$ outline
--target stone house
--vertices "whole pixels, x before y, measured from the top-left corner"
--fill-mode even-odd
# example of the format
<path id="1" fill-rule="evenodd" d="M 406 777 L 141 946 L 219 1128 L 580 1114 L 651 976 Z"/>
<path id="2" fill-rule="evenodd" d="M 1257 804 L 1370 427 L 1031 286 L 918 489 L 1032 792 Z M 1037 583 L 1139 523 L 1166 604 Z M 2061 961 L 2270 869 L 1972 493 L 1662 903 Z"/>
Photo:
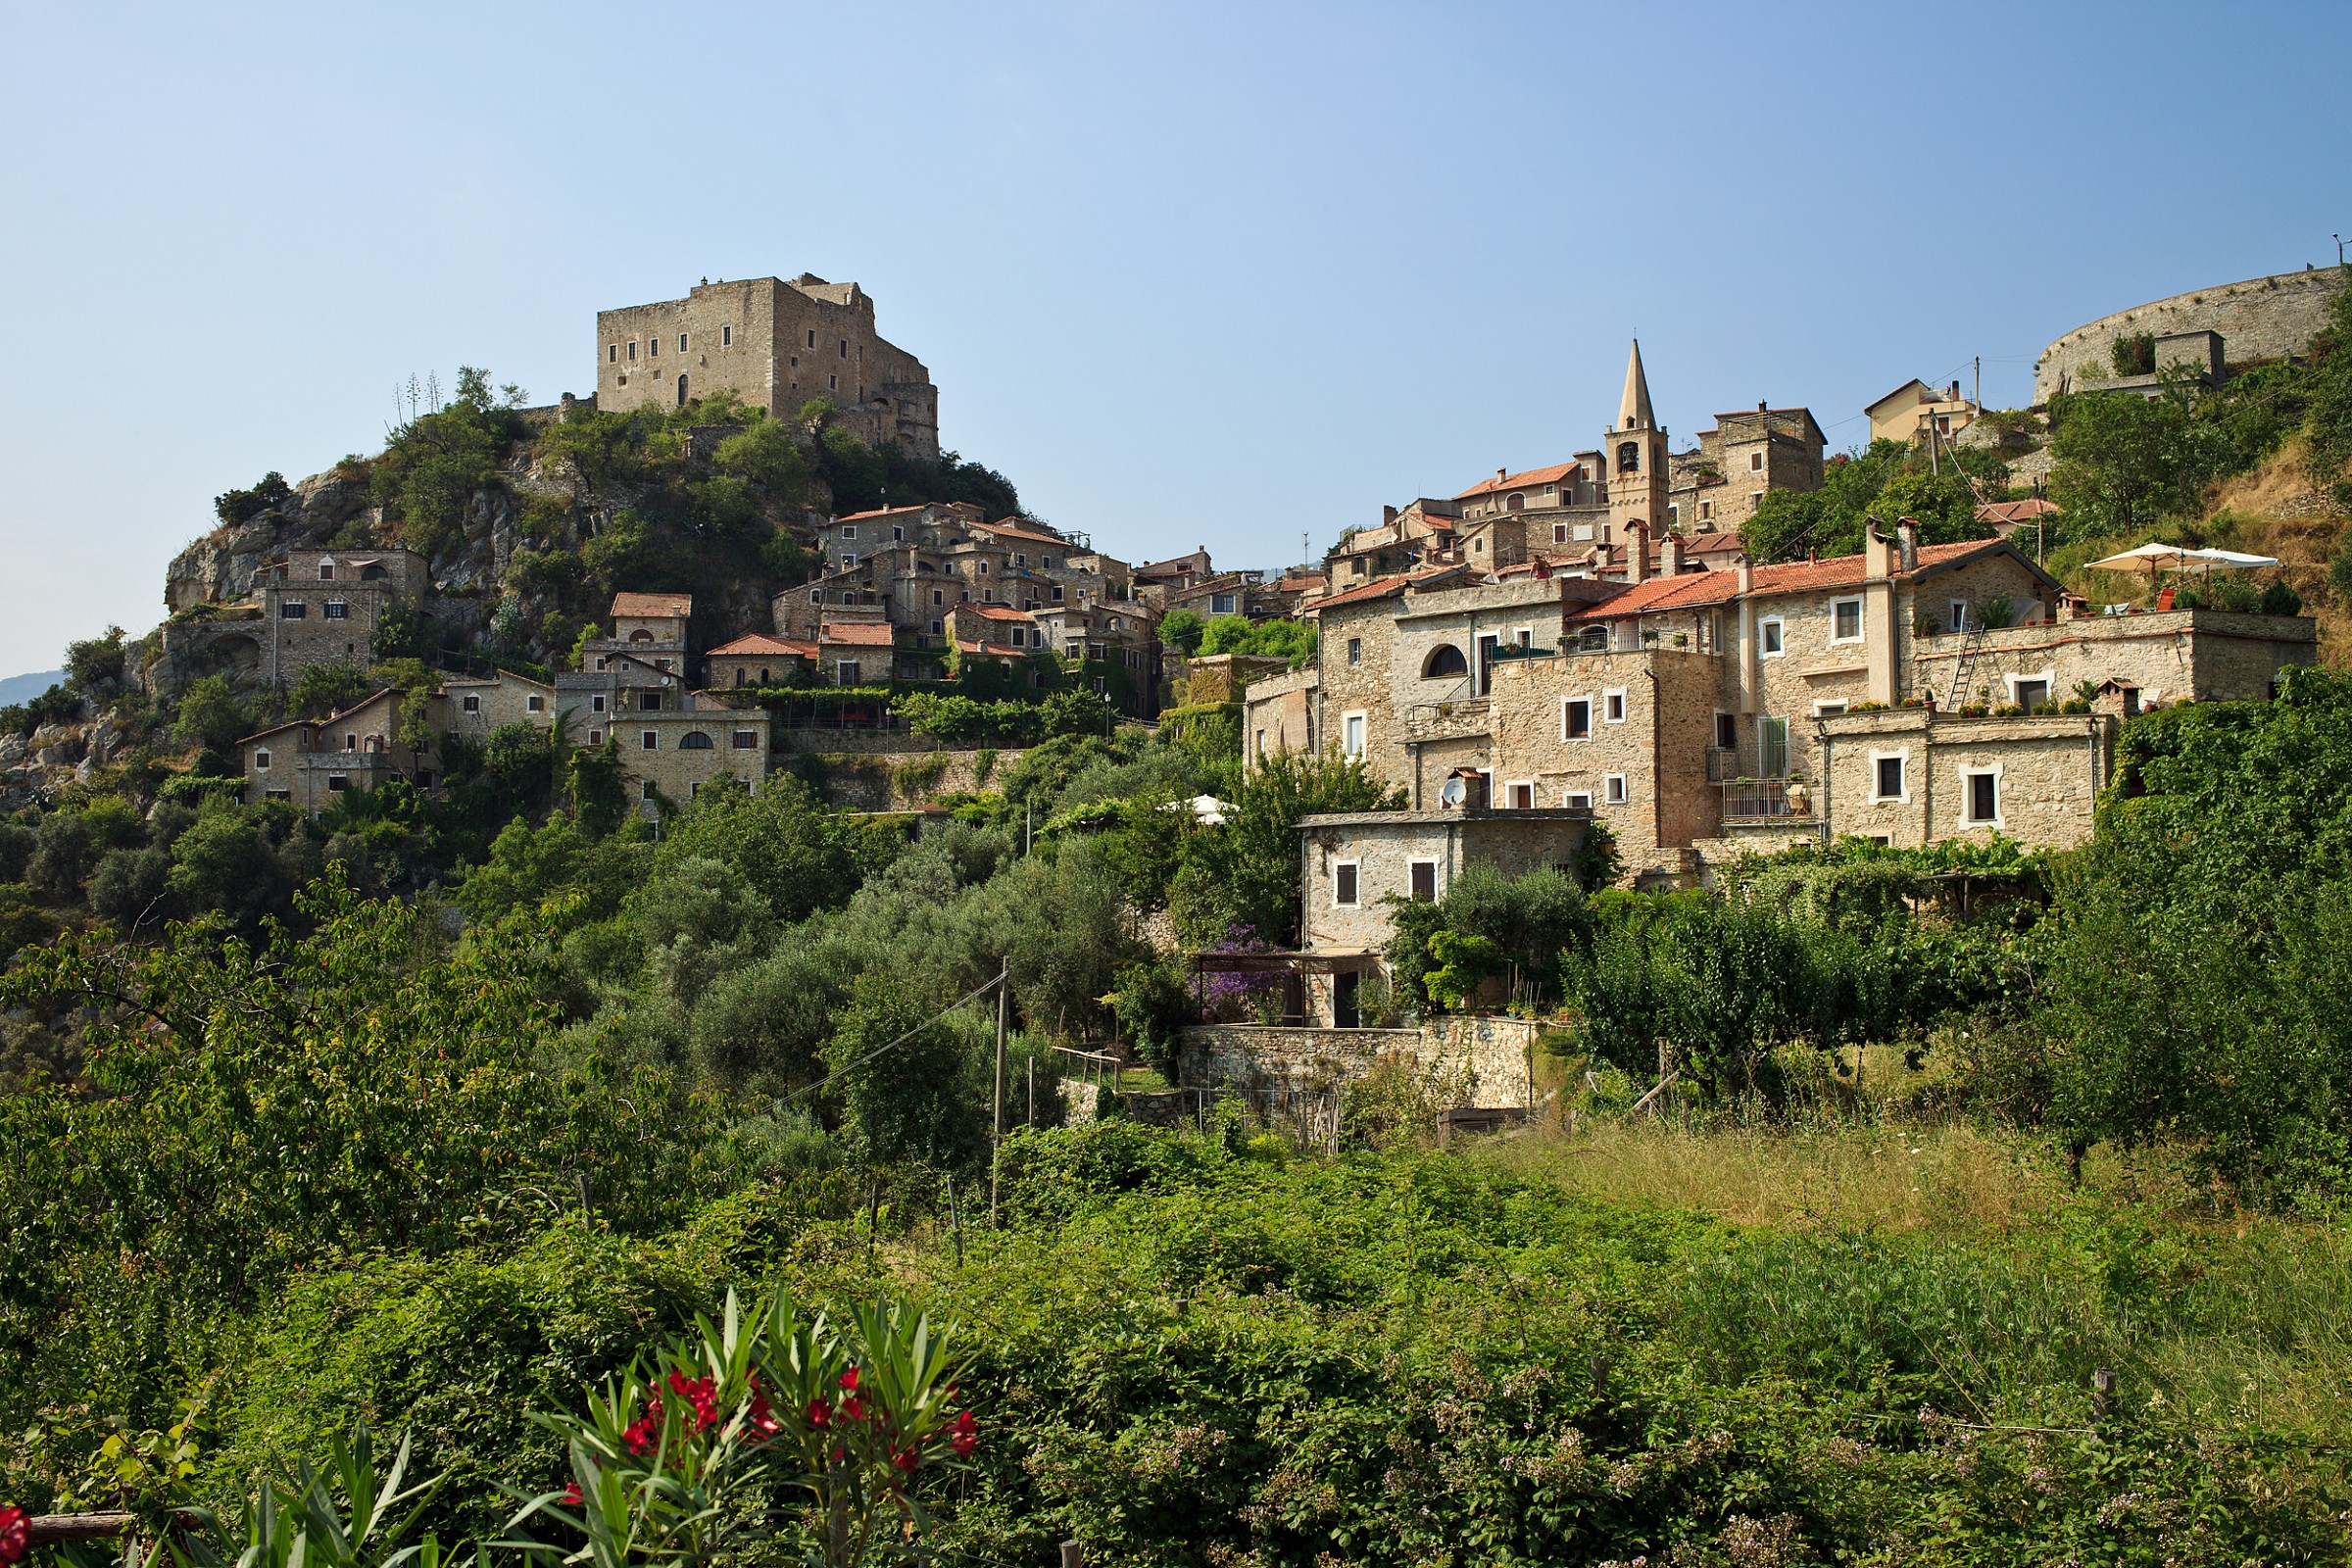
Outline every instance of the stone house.
<path id="1" fill-rule="evenodd" d="M 798 672 L 815 670 L 821 650 L 814 640 L 791 640 L 764 633 L 752 633 L 719 646 L 705 657 L 707 686 L 715 689 L 742 687 L 758 688 L 784 685 Z"/>
<path id="2" fill-rule="evenodd" d="M 429 788 L 433 777 L 430 755 L 421 756 L 401 739 L 404 693 L 385 688 L 339 712 L 318 720 L 291 720 L 243 738 L 237 744 L 249 799 L 286 800 L 308 814 L 322 810 L 347 792 L 364 792 L 398 777 Z"/>
<path id="3" fill-rule="evenodd" d="M 871 447 L 894 442 L 913 455 L 935 459 L 939 452 L 938 392 L 920 361 L 878 336 L 872 299 L 855 282 L 836 284 L 805 272 L 790 281 L 771 277 L 696 285 L 684 298 L 597 313 L 597 408 L 622 412 L 648 405 L 671 409 L 723 389 L 783 418 L 816 398 L 831 400 L 838 423 Z"/>
<path id="4" fill-rule="evenodd" d="M 897 678 L 897 631 L 885 621 L 827 619 L 820 623 L 816 640 L 818 654 L 816 669 L 820 683 L 838 686 L 884 685 Z"/>
<path id="5" fill-rule="evenodd" d="M 1190 587 L 1193 583 L 1215 574 L 1209 552 L 1202 545 L 1190 554 L 1162 561 L 1144 564 L 1133 568 L 1132 579 L 1136 593 L 1156 606 L 1164 604 L 1166 595 Z"/>
<path id="6" fill-rule="evenodd" d="M 490 677 L 446 676 L 435 698 L 432 727 L 437 734 L 460 735 L 476 743 L 486 743 L 491 734 L 508 724 L 524 723 L 543 730 L 553 727 L 557 708 L 554 686 L 502 669 Z"/>
<path id="7" fill-rule="evenodd" d="M 319 664 L 371 662 L 371 642 L 378 625 L 396 607 L 419 605 L 431 586 L 424 558 L 405 550 L 293 551 L 261 583 L 262 615 L 251 631 L 262 643 L 255 660 L 267 687 L 288 689 L 306 668 Z"/>

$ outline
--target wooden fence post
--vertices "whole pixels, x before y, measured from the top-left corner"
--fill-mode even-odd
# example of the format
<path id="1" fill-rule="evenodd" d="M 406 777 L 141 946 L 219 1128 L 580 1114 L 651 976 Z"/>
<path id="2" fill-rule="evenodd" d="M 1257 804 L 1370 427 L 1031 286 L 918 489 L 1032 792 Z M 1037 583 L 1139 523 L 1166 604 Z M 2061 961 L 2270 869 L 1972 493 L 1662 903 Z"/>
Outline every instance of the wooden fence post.
<path id="1" fill-rule="evenodd" d="M 2102 1367 L 2095 1370 L 2093 1376 L 2093 1426 L 2104 1424 L 2108 1417 L 2109 1409 L 2109 1398 L 2114 1387 L 2114 1375 L 2110 1369 Z"/>
<path id="2" fill-rule="evenodd" d="M 1060 1543 L 1059 1551 L 1060 1568 L 1084 1568 L 1084 1557 L 1081 1544 L 1074 1540 Z"/>

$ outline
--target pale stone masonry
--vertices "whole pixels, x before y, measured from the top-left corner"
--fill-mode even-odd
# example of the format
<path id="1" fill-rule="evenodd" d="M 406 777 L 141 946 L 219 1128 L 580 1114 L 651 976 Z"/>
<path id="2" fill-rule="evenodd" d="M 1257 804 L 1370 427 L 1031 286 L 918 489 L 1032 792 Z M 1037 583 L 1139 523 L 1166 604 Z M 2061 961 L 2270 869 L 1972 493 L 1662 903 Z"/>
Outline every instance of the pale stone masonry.
<path id="1" fill-rule="evenodd" d="M 783 417 L 818 397 L 832 400 L 841 425 L 870 446 L 896 443 L 913 455 L 935 459 L 939 453 L 938 392 L 921 361 L 879 336 L 872 298 L 854 282 L 835 284 L 806 272 L 790 280 L 769 277 L 697 285 L 683 298 L 597 313 L 597 408 L 622 412 L 647 405 L 670 409 L 722 390 Z"/>
<path id="2" fill-rule="evenodd" d="M 253 631 L 264 640 L 260 663 L 266 684 L 280 691 L 291 688 L 305 668 L 319 664 L 348 663 L 364 668 L 372 662 L 371 641 L 378 626 L 396 607 L 416 605 L 430 588 L 426 562 L 413 551 L 372 549 L 354 551 L 294 551 L 261 583 L 262 619 Z"/>

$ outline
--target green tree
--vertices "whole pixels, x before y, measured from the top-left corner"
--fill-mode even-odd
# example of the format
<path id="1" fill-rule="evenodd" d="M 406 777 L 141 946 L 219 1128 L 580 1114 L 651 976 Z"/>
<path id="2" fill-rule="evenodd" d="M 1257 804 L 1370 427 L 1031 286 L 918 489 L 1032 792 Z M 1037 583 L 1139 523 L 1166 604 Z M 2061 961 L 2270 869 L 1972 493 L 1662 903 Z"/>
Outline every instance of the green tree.
<path id="1" fill-rule="evenodd" d="M 867 846 L 843 819 L 825 810 L 806 785 L 788 775 L 772 775 L 756 796 L 740 782 L 726 777 L 706 785 L 664 830 L 662 859 L 702 856 L 736 868 L 781 922 L 798 922 L 819 909 L 836 906 L 856 892 L 866 866 Z"/>
<path id="2" fill-rule="evenodd" d="M 2187 390 L 2171 384 L 2159 398 L 2097 392 L 2063 395 L 2053 402 L 2051 497 L 2065 512 L 2070 529 L 2078 533 L 2129 535 L 2154 528 L 2164 517 L 2195 514 L 2202 485 L 2228 468 L 2230 455 L 2227 436 L 2218 427 L 2196 420 Z"/>
<path id="3" fill-rule="evenodd" d="M 319 718 L 343 710 L 368 695 L 374 688 L 367 672 L 357 664 L 345 662 L 309 664 L 301 671 L 288 695 L 288 710 L 295 717 Z"/>
<path id="4" fill-rule="evenodd" d="M 1297 940 L 1301 889 L 1300 852 L 1296 823 L 1308 814 L 1402 809 L 1404 794 L 1373 777 L 1359 760 L 1278 753 L 1248 777 L 1223 827 L 1200 833 L 1170 886 L 1169 901 L 1179 933 L 1188 942 L 1206 945 L 1242 927 L 1278 946 Z"/>
<path id="5" fill-rule="evenodd" d="M 172 738 L 183 747 L 206 747 L 226 752 L 254 726 L 254 715 L 250 706 L 238 699 L 224 674 L 210 674 L 191 681 L 181 695 Z"/>
<path id="6" fill-rule="evenodd" d="M 985 1151 L 989 1123 L 968 1049 L 947 1020 L 931 1021 L 941 1003 L 933 995 L 880 971 L 857 977 L 825 1050 L 825 1063 L 834 1077 L 828 1092 L 842 1107 L 845 1121 L 870 1158 L 883 1162 L 910 1162 L 951 1169 L 971 1167 Z"/>
<path id="7" fill-rule="evenodd" d="M 103 635 L 97 638 L 70 643 L 66 655 L 68 682 L 74 690 L 86 696 L 104 696 L 119 688 L 124 675 L 125 634 L 121 626 L 109 626 Z"/>

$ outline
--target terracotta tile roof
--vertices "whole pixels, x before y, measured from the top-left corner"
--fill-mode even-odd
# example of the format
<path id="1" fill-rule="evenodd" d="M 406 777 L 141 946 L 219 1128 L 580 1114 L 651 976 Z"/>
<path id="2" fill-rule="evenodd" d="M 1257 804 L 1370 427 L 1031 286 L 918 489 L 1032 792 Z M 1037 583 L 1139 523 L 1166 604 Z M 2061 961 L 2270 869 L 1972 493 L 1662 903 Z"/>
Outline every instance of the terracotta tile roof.
<path id="1" fill-rule="evenodd" d="M 1074 549 L 1070 541 L 1055 536 L 1034 532 L 1014 525 L 1011 519 L 996 523 L 975 523 L 968 525 L 976 531 L 986 532 L 996 536 Z"/>
<path id="2" fill-rule="evenodd" d="M 980 603 L 965 603 L 955 607 L 957 611 L 975 613 L 987 619 L 1006 620 L 1028 622 L 1032 617 L 1030 612 L 1010 606 Z"/>
<path id="3" fill-rule="evenodd" d="M 800 655 L 807 651 L 813 652 L 813 644 L 792 641 L 764 633 L 752 633 L 710 650 L 708 657 L 719 657 L 753 655 Z"/>
<path id="4" fill-rule="evenodd" d="M 881 517 L 918 514 L 925 509 L 922 505 L 894 508 L 875 509 L 836 517 L 835 522 L 850 522 Z"/>
<path id="5" fill-rule="evenodd" d="M 615 595 L 611 612 L 612 616 L 650 617 L 683 617 L 692 614 L 692 595 L 681 594 L 622 592 Z"/>
<path id="6" fill-rule="evenodd" d="M 956 646 L 959 651 L 966 654 L 995 657 L 1025 658 L 1028 650 L 1015 649 L 1003 644 L 962 639 L 956 639 Z"/>
<path id="7" fill-rule="evenodd" d="M 893 628 L 886 622 L 877 621 L 828 622 L 820 624 L 818 641 L 822 644 L 878 647 L 890 647 L 893 642 Z"/>
<path id="8" fill-rule="evenodd" d="M 1180 572 L 1199 569 L 1200 561 L 1205 554 L 1204 547 L 1185 556 L 1143 564 L 1132 568 L 1135 575 L 1172 575 Z"/>
<path id="9" fill-rule="evenodd" d="M 1711 570 L 1669 578 L 1653 578 L 1580 612 L 1569 614 L 1568 620 L 1611 619 L 1636 614 L 1731 603 L 1740 595 L 1737 570 Z M 1758 597 L 1861 586 L 1867 575 L 1867 558 L 1861 554 L 1755 568 L 1753 594 Z M 1999 540 L 1984 540 L 1920 548 L 1917 570 L 1953 564 L 1979 554 L 2009 548 Z M 1897 572 L 1898 579 L 1917 572 Z"/>
<path id="10" fill-rule="evenodd" d="M 399 688 L 381 688 L 345 709 L 318 719 L 292 719 L 241 738 L 233 744 L 238 746 L 290 729 L 304 728 L 318 730 L 331 726 L 369 707 L 387 695 L 398 695 Z"/>
<path id="11" fill-rule="evenodd" d="M 1446 565 L 1411 573 L 1397 574 L 1377 578 L 1362 586 L 1308 603 L 1301 608 L 1301 612 L 1317 612 L 1332 608 L 1395 594 L 1415 583 L 1465 569 L 1455 565 Z"/>
<path id="12" fill-rule="evenodd" d="M 1556 482 L 1573 471 L 1580 465 L 1571 462 L 1501 476 L 1489 480 L 1458 493 L 1453 499 L 1459 501 L 1493 493 Z"/>

